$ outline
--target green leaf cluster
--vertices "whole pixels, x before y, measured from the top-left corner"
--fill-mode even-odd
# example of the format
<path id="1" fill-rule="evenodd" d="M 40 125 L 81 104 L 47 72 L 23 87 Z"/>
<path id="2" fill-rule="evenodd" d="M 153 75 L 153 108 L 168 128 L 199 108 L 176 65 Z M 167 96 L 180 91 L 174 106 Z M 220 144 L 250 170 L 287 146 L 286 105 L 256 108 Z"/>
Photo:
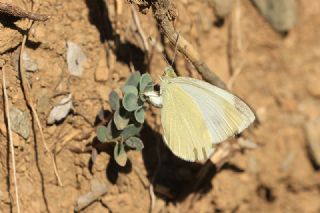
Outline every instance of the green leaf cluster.
<path id="1" fill-rule="evenodd" d="M 136 137 L 139 133 L 143 125 L 145 112 L 144 103 L 146 101 L 143 96 L 144 92 L 151 91 L 154 89 L 152 80 L 150 75 L 146 73 L 142 75 L 138 72 L 135 72 L 130 75 L 122 89 L 123 96 L 122 100 L 119 95 L 114 91 L 110 92 L 109 99 L 110 105 L 113 112 L 113 116 L 106 126 L 99 126 L 97 129 L 97 138 L 102 143 L 111 142 L 115 142 L 116 144 L 114 148 L 114 156 L 115 160 L 120 166 L 124 166 L 127 161 L 127 151 L 131 149 L 141 151 L 144 146 L 140 138 Z"/>

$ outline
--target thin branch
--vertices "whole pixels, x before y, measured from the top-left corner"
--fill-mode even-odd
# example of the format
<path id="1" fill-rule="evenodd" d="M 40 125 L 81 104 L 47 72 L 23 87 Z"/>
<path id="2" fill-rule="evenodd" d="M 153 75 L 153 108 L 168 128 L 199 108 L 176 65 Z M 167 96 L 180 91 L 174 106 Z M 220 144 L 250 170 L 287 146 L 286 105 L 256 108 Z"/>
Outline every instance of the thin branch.
<path id="1" fill-rule="evenodd" d="M 35 13 L 27 11 L 19 7 L 6 3 L 4 3 L 0 2 L 0 11 L 1 13 L 5 13 L 16 17 L 23 18 L 27 18 L 31 20 L 38 21 L 45 21 L 49 19 L 49 16 L 42 14 Z"/>
<path id="2" fill-rule="evenodd" d="M 202 59 L 200 55 L 196 49 L 179 33 L 175 31 L 172 21 L 176 18 L 176 9 L 170 1 L 171 0 L 153 0 L 151 4 L 154 16 L 161 31 L 168 39 L 173 46 L 177 46 L 178 51 L 179 51 L 187 57 L 206 81 L 221 88 L 226 88 L 225 83 L 213 72 L 210 69 L 207 65 Z"/>
<path id="3" fill-rule="evenodd" d="M 11 124 L 9 110 L 9 106 L 8 97 L 6 89 L 5 72 L 5 67 L 3 67 L 2 70 L 2 79 L 3 93 L 5 108 L 5 112 L 7 123 L 7 130 L 9 138 L 10 149 L 12 162 L 13 175 L 14 181 L 15 195 L 16 199 L 17 213 L 20 213 L 19 194 L 18 191 L 18 186 L 16 174 L 15 154 L 14 151 L 13 140 L 11 128 Z"/>
<path id="4" fill-rule="evenodd" d="M 149 46 L 148 41 L 142 28 L 140 20 L 137 13 L 136 12 L 135 8 L 133 7 L 131 7 L 131 10 L 134 21 L 137 28 L 138 34 L 140 35 L 145 51 L 148 53 L 150 49 Z"/>
<path id="5" fill-rule="evenodd" d="M 62 183 L 58 173 L 55 161 L 53 156 L 51 152 L 50 152 L 45 139 L 44 136 L 41 124 L 35 108 L 34 107 L 32 96 L 30 90 L 30 86 L 26 79 L 24 66 L 23 63 L 22 57 L 28 33 L 33 23 L 33 21 L 29 21 L 27 29 L 27 33 L 24 35 L 23 40 L 21 46 L 19 58 L 19 69 L 24 96 L 27 104 L 32 113 L 34 119 L 39 129 L 42 142 L 43 142 L 44 146 L 50 157 L 52 161 L 55 175 L 57 179 L 60 186 L 62 186 Z"/>

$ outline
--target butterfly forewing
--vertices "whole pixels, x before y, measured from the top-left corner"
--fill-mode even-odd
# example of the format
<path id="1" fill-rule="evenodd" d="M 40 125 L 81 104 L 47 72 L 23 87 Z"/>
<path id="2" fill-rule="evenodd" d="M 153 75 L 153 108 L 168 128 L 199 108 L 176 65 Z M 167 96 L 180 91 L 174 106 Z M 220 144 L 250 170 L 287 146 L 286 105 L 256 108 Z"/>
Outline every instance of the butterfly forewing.
<path id="1" fill-rule="evenodd" d="M 241 132 L 251 124 L 255 119 L 254 113 L 251 110 L 244 102 L 237 97 L 232 94 L 228 92 L 203 81 L 191 78 L 181 77 L 170 79 L 170 82 L 177 86 L 187 93 L 200 109 L 204 116 L 205 122 L 206 123 L 212 138 L 212 143 L 218 143 L 228 138 Z"/>
<path id="2" fill-rule="evenodd" d="M 183 159 L 190 161 L 200 161 L 205 160 L 210 156 L 214 149 L 211 142 L 212 140 L 210 133 L 200 108 L 198 104 L 194 101 L 192 97 L 177 84 L 166 84 L 162 91 L 163 105 L 161 112 L 161 118 L 164 134 L 164 140 L 174 154 Z"/>

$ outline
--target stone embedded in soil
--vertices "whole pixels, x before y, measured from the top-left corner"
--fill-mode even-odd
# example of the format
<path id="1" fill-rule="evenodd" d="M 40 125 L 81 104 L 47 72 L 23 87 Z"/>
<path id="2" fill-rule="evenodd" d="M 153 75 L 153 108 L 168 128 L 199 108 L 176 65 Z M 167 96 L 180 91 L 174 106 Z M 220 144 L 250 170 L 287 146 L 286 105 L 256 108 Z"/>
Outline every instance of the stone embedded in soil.
<path id="1" fill-rule="evenodd" d="M 284 32 L 288 31 L 293 28 L 297 20 L 297 8 L 296 1 L 294 0 L 280 0 L 282 1 L 276 0 L 252 0 L 261 13 L 272 26 L 274 29 L 280 32 Z"/>
<path id="2" fill-rule="evenodd" d="M 227 16 L 229 14 L 232 9 L 235 2 L 235 0 L 212 0 L 216 14 L 218 17 L 223 18 Z"/>
<path id="3" fill-rule="evenodd" d="M 36 62 L 35 62 L 29 57 L 28 53 L 24 52 L 23 51 L 22 57 L 24 65 L 26 71 L 33 72 L 37 71 L 38 70 L 38 66 Z"/>
<path id="4" fill-rule="evenodd" d="M 30 122 L 28 116 L 28 112 L 23 112 L 17 108 L 16 109 L 13 105 L 12 107 L 11 105 L 9 115 L 10 113 L 11 128 L 12 130 L 20 135 L 25 139 L 26 139 L 29 137 L 30 131 Z"/>
<path id="5" fill-rule="evenodd" d="M 109 70 L 107 65 L 107 61 L 105 55 L 103 55 L 99 58 L 99 62 L 96 70 L 95 71 L 95 80 L 98 82 L 104 82 L 108 80 L 109 76 Z"/>
<path id="6" fill-rule="evenodd" d="M 320 117 L 316 119 L 308 122 L 305 126 L 305 132 L 309 151 L 312 158 L 312 159 L 317 166 L 320 167 L 320 124 Z"/>
<path id="7" fill-rule="evenodd" d="M 83 67 L 86 60 L 86 57 L 82 50 L 76 43 L 69 41 L 67 43 L 67 58 L 68 70 L 70 74 L 76 76 L 80 77 L 83 73 L 84 69 L 84 67 Z"/>

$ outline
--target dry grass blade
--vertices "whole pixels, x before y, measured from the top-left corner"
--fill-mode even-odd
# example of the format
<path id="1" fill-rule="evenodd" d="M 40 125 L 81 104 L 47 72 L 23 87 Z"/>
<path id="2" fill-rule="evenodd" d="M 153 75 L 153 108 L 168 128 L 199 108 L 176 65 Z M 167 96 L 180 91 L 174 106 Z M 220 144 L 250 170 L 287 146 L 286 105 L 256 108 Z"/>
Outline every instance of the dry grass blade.
<path id="1" fill-rule="evenodd" d="M 138 34 L 140 35 L 145 51 L 148 53 L 150 49 L 149 46 L 148 41 L 144 32 L 142 28 L 140 20 L 137 13 L 136 14 L 135 8 L 131 7 L 132 16 L 134 20 L 135 24 L 137 28 Z"/>
<path id="2" fill-rule="evenodd" d="M 237 2 L 234 14 L 232 14 L 232 19 L 230 23 L 229 32 L 229 42 L 230 44 L 228 50 L 228 58 L 231 76 L 227 84 L 227 89 L 231 91 L 233 87 L 233 85 L 235 81 L 242 71 L 244 66 L 246 63 L 246 58 L 244 57 L 244 53 L 245 51 L 243 46 L 241 28 L 241 4 L 240 0 L 235 1 Z M 234 60 L 234 55 L 238 55 L 239 60 Z M 235 46 L 233 39 L 235 39 Z M 238 54 L 234 54 L 235 51 Z"/>
<path id="3" fill-rule="evenodd" d="M 10 117 L 9 110 L 8 96 L 7 96 L 5 76 L 5 67 L 3 67 L 2 70 L 2 78 L 3 94 L 5 109 L 5 114 L 7 122 L 7 133 L 9 140 L 10 148 L 12 163 L 13 174 L 14 182 L 15 194 L 16 200 L 17 212 L 20 213 L 19 195 L 18 190 L 18 184 L 17 182 L 16 171 L 15 156 L 13 142 L 11 127 Z"/>
<path id="4" fill-rule="evenodd" d="M 50 157 L 52 161 L 53 166 L 55 175 L 56 175 L 59 185 L 62 186 L 62 183 L 58 173 L 55 161 L 53 156 L 51 152 L 50 152 L 45 139 L 40 121 L 36 111 L 34 107 L 32 96 L 30 92 L 30 86 L 26 79 L 24 67 L 22 57 L 25 45 L 27 38 L 28 32 L 30 29 L 33 23 L 32 21 L 29 21 L 27 29 L 27 33 L 23 36 L 23 40 L 21 46 L 19 58 L 19 69 L 24 95 L 26 102 L 32 113 L 34 119 L 39 129 L 42 142 L 43 142 L 44 146 Z"/>

